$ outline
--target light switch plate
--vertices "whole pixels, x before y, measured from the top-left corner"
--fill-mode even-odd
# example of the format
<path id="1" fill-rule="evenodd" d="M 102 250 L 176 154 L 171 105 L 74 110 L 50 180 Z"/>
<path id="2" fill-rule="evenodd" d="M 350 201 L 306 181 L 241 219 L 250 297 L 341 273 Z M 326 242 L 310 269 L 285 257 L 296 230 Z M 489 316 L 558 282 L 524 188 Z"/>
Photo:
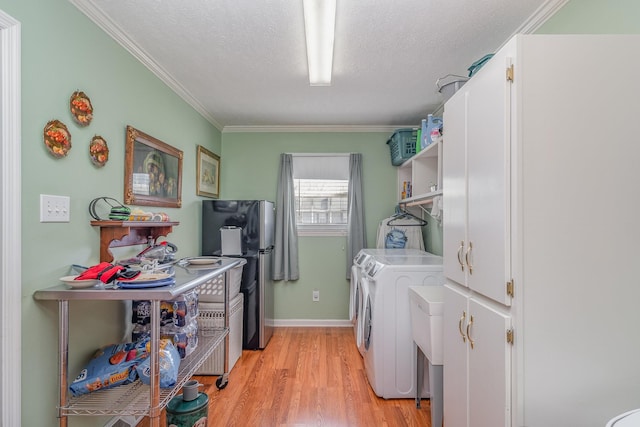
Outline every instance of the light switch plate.
<path id="1" fill-rule="evenodd" d="M 70 222 L 70 197 L 66 196 L 42 195 L 41 193 L 40 198 L 40 222 Z"/>

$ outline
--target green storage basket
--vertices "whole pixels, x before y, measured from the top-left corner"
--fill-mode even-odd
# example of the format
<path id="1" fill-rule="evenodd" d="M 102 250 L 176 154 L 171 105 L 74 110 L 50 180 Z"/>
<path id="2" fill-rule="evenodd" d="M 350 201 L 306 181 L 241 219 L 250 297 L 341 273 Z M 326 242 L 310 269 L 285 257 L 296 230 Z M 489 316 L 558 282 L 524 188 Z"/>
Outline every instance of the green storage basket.
<path id="1" fill-rule="evenodd" d="M 416 154 L 416 143 L 418 139 L 418 132 L 419 128 L 405 128 L 401 129 L 397 129 L 386 143 L 389 145 L 392 165 L 397 166 L 401 164 L 406 160 Z"/>

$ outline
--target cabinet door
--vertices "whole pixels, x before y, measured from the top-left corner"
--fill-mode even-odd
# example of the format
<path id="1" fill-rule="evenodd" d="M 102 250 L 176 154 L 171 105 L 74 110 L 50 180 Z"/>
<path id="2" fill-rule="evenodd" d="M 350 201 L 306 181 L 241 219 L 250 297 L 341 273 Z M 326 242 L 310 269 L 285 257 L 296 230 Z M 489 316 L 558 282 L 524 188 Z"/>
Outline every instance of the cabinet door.
<path id="1" fill-rule="evenodd" d="M 469 378 L 468 382 L 469 398 L 469 407 L 468 411 L 469 427 L 493 427 L 510 426 L 511 391 L 511 344 L 507 343 L 506 335 L 511 323 L 511 318 L 506 314 L 502 313 L 472 298 L 469 301 L 469 316 L 466 330 L 469 346 Z"/>
<path id="2" fill-rule="evenodd" d="M 443 263 L 445 277 L 449 278 L 461 284 L 466 284 L 466 266 L 463 260 L 466 238 L 467 219 L 466 215 L 467 211 L 466 203 L 467 197 L 466 170 L 466 121 L 467 99 L 466 92 L 461 92 L 456 94 L 446 103 L 443 118 L 445 125 L 443 151 Z"/>
<path id="3" fill-rule="evenodd" d="M 467 360 L 467 354 L 466 323 L 469 317 L 467 303 L 468 297 L 447 285 L 445 285 L 444 300 L 444 316 L 443 320 L 444 332 L 443 336 L 444 344 L 443 383 L 444 415 L 444 423 L 446 427 L 468 427 L 468 416 L 467 379 L 468 375 Z"/>
<path id="4" fill-rule="evenodd" d="M 470 82 L 467 95 L 467 124 L 468 228 L 468 246 L 465 250 L 465 259 L 469 265 L 468 286 L 480 293 L 503 304 L 510 305 L 510 300 L 505 291 L 506 283 L 510 278 L 510 247 L 509 243 L 510 221 L 510 125 L 511 85 L 506 76 L 507 67 L 512 57 L 511 51 L 516 49 L 514 44 L 513 49 L 506 48 L 497 53 Z"/>

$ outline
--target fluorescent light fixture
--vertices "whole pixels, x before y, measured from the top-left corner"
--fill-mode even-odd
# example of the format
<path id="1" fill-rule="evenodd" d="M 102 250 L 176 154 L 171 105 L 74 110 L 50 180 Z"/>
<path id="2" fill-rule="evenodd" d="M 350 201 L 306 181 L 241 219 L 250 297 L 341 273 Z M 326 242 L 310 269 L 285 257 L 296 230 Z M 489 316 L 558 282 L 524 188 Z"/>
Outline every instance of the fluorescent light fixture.
<path id="1" fill-rule="evenodd" d="M 303 0 L 308 66 L 310 86 L 330 86 L 331 84 L 336 10 L 336 0 Z"/>

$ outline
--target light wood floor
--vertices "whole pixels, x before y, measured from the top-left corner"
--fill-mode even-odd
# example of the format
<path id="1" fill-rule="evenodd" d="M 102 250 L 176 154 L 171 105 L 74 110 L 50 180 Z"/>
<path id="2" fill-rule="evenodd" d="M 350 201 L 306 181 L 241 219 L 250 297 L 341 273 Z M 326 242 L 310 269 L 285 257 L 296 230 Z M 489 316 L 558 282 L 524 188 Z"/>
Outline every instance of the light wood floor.
<path id="1" fill-rule="evenodd" d="M 229 375 L 229 382 L 224 390 L 217 390 L 215 384 L 216 376 L 199 376 L 193 377 L 205 385 L 205 390 L 209 396 L 209 426 L 243 426 L 286 427 L 329 426 L 334 427 L 351 426 L 382 427 L 419 426 L 431 427 L 429 400 L 422 400 L 421 409 L 416 409 L 414 399 L 381 399 L 374 394 L 367 381 L 363 360 L 356 347 L 352 328 L 299 328 L 275 328 L 275 333 L 265 350 L 245 350 Z M 138 426 L 145 427 L 150 423 L 145 419 Z M 166 425 L 163 417 L 161 425 Z"/>

